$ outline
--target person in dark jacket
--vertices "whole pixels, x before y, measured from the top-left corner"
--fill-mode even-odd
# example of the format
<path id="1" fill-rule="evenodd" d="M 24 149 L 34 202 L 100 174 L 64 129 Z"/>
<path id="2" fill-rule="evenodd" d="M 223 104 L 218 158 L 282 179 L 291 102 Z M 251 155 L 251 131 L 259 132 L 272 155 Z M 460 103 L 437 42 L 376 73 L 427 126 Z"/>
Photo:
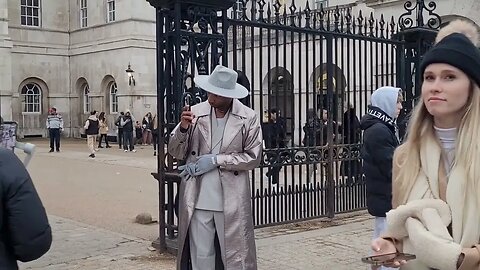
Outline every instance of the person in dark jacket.
<path id="1" fill-rule="evenodd" d="M 125 114 L 124 118 L 122 118 L 120 123 L 123 128 L 124 138 L 124 143 L 123 147 L 125 152 L 128 152 L 128 150 L 132 152 L 137 152 L 134 148 L 134 136 L 133 138 L 134 125 L 133 121 L 135 121 L 130 112 L 131 111 L 127 111 Z"/>
<path id="2" fill-rule="evenodd" d="M 91 112 L 89 117 L 86 121 L 84 127 L 87 138 L 87 144 L 90 151 L 90 153 L 89 157 L 91 158 L 95 158 L 95 152 L 99 149 L 95 149 L 96 141 L 96 139 L 99 133 L 99 121 L 97 117 L 97 113 L 95 110 Z"/>
<path id="3" fill-rule="evenodd" d="M 120 112 L 120 114 L 115 122 L 116 127 L 117 125 L 118 133 L 118 141 L 119 149 L 122 149 L 123 147 L 123 137 L 124 139 L 123 130 L 123 125 L 122 127 L 120 123 L 124 116 L 124 112 Z"/>
<path id="4" fill-rule="evenodd" d="M 45 210 L 34 186 L 31 178 L 25 167 L 12 150 L 4 148 L 0 148 L 0 178 L 1 210 L 0 221 L 0 269 L 9 270 L 13 270 L 18 269 L 17 261 L 26 262 L 36 260 L 46 253 L 50 248 L 52 241 L 52 233 Z"/>
<path id="5" fill-rule="evenodd" d="M 243 86 L 250 92 L 250 82 L 248 78 L 244 72 L 239 70 L 234 70 L 236 71 L 238 76 L 237 79 L 237 83 Z M 248 107 L 250 107 L 250 94 L 245 97 L 246 98 L 239 99 L 241 103 Z"/>
<path id="6" fill-rule="evenodd" d="M 395 121 L 402 107 L 402 103 L 403 99 L 401 89 L 392 87 L 381 87 L 374 92 L 371 97 L 371 104 L 368 108 L 367 113 L 361 120 L 361 127 L 364 132 L 363 141 L 363 145 L 361 149 L 361 156 L 363 160 L 363 170 L 366 179 L 367 199 L 368 212 L 375 217 L 374 239 L 378 237 L 386 227 L 385 220 L 386 214 L 392 207 L 392 161 L 395 148 L 399 145 L 398 133 Z"/>
<path id="7" fill-rule="evenodd" d="M 268 124 L 262 131 L 268 128 L 267 135 L 264 135 L 265 145 L 267 149 L 277 149 L 285 148 L 285 137 L 286 129 L 284 121 L 280 120 L 279 110 L 272 108 L 268 113 Z M 269 160 L 271 165 L 268 170 L 266 176 L 271 180 L 272 184 L 278 184 L 279 178 L 279 174 L 282 167 L 282 162 L 283 156 L 279 149 L 275 153 L 271 152 L 266 154 Z"/>
<path id="8" fill-rule="evenodd" d="M 345 149 L 347 149 L 347 157 L 352 157 L 352 153 L 356 152 L 358 149 L 357 143 L 358 145 L 360 143 L 361 135 L 361 131 L 360 122 L 356 114 L 355 109 L 351 103 L 348 108 L 343 115 L 343 120 L 341 128 L 342 133 L 343 137 L 343 143 L 347 145 Z M 340 171 L 341 175 L 347 178 L 347 184 L 352 184 L 356 181 L 358 181 L 361 176 L 361 161 L 357 159 L 350 159 L 342 161 Z"/>
<path id="9" fill-rule="evenodd" d="M 61 115 L 57 113 L 57 109 L 53 106 L 49 111 L 49 115 L 47 116 L 46 125 L 47 128 L 49 133 L 50 141 L 50 151 L 48 151 L 53 153 L 55 148 L 58 153 L 60 150 L 60 143 L 61 133 L 63 130 L 63 126 L 64 124 L 63 119 Z"/>

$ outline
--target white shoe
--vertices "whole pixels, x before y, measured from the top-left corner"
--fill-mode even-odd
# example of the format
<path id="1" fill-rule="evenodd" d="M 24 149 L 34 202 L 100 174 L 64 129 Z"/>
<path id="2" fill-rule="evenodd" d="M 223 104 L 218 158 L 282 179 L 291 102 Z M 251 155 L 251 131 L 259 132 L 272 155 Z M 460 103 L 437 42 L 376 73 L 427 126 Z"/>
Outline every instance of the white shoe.
<path id="1" fill-rule="evenodd" d="M 136 152 L 135 148 L 134 150 L 131 150 L 131 152 Z"/>
<path id="2" fill-rule="evenodd" d="M 124 152 L 128 152 L 128 150 L 124 150 Z"/>

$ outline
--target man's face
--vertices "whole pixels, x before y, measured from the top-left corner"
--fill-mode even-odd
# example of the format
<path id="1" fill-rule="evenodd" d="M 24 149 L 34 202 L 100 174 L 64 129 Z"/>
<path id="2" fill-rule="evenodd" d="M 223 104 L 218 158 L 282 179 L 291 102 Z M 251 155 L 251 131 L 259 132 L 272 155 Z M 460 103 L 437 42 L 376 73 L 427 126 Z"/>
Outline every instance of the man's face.
<path id="1" fill-rule="evenodd" d="M 274 121 L 276 121 L 277 117 L 277 113 L 276 112 L 272 112 L 271 115 L 271 119 Z"/>
<path id="2" fill-rule="evenodd" d="M 327 110 L 323 110 L 322 113 L 322 117 L 324 121 L 328 120 L 328 111 Z"/>
<path id="3" fill-rule="evenodd" d="M 210 93 L 208 93 L 208 101 L 210 105 L 214 108 L 224 108 L 229 106 L 232 101 L 232 99 L 230 98 L 223 97 Z"/>

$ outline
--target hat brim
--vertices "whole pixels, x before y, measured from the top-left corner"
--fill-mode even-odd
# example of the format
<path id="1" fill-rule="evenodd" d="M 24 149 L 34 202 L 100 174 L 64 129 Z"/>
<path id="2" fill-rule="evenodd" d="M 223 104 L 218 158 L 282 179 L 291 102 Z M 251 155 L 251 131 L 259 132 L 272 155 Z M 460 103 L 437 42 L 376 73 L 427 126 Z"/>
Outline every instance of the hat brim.
<path id="1" fill-rule="evenodd" d="M 220 96 L 224 97 L 229 98 L 241 99 L 246 97 L 249 95 L 249 91 L 243 86 L 237 83 L 236 82 L 235 88 L 234 90 L 230 89 L 221 88 L 213 85 L 208 81 L 209 75 L 197 75 L 194 79 L 195 84 L 199 87 L 207 92 Z"/>

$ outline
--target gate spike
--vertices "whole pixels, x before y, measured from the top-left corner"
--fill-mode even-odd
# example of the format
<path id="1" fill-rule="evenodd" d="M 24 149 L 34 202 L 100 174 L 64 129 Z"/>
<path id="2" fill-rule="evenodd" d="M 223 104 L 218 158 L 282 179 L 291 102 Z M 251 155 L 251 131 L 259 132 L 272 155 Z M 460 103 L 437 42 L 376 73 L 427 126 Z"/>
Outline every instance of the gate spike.
<path id="1" fill-rule="evenodd" d="M 324 24 L 325 18 L 324 19 L 325 15 L 325 11 L 323 5 L 323 3 L 321 3 L 319 12 L 317 13 L 319 16 L 319 21 L 318 19 L 320 26 L 320 30 L 325 30 Z"/>
<path id="2" fill-rule="evenodd" d="M 395 21 L 394 16 L 391 17 L 390 28 L 390 32 L 391 36 L 393 36 L 395 32 Z"/>
<path id="3" fill-rule="evenodd" d="M 272 4 L 268 3 L 267 8 L 267 13 L 266 11 L 267 15 L 267 21 L 270 23 L 272 23 L 271 16 L 272 14 L 271 5 Z"/>
<path id="4" fill-rule="evenodd" d="M 266 3 L 265 0 L 260 0 L 258 1 L 259 11 L 259 16 L 258 20 L 261 22 L 265 22 L 264 13 L 264 7 Z M 252 13 L 254 11 L 253 7 L 252 9 Z"/>
<path id="5" fill-rule="evenodd" d="M 370 17 L 368 21 L 368 27 L 370 31 L 369 30 L 370 34 L 369 34 L 372 38 L 374 35 L 374 30 L 373 32 L 375 21 L 375 20 L 373 16 L 373 12 L 371 12 L 370 15 Z"/>
<path id="6" fill-rule="evenodd" d="M 335 32 L 339 32 L 339 23 L 340 13 L 338 5 L 335 8 L 334 13 L 333 11 L 334 26 L 334 30 Z"/>
<path id="7" fill-rule="evenodd" d="M 384 38 L 385 38 L 385 33 L 384 35 L 385 29 L 385 23 L 384 16 L 385 15 L 381 14 L 380 23 L 379 21 L 380 29 L 381 37 Z"/>
<path id="8" fill-rule="evenodd" d="M 305 28 L 311 29 L 311 10 L 309 6 L 309 1 L 307 0 L 306 6 L 304 11 L 305 13 Z"/>
<path id="9" fill-rule="evenodd" d="M 346 14 L 345 13 L 346 29 L 346 33 L 350 34 L 352 33 L 351 29 L 352 21 L 352 16 L 350 12 L 350 8 L 348 8 Z"/>
<path id="10" fill-rule="evenodd" d="M 358 23 L 358 35 L 363 35 L 362 31 L 363 23 L 364 18 L 363 17 L 361 9 L 359 12 L 359 15 L 357 19 Z"/>

